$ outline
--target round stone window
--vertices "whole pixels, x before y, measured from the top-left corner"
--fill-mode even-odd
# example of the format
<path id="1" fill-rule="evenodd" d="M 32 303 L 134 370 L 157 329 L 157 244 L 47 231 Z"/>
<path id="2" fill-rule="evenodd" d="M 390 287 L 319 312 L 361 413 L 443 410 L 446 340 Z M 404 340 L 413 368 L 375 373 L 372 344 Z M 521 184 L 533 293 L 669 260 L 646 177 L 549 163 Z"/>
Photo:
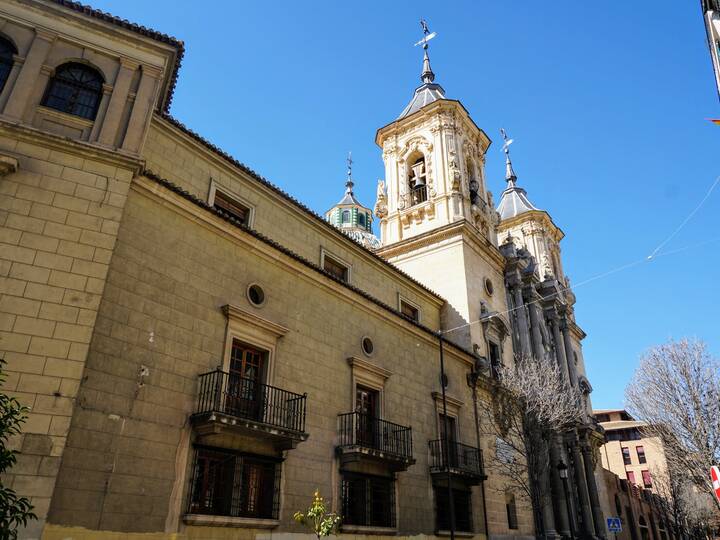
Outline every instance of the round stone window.
<path id="1" fill-rule="evenodd" d="M 492 296 L 494 292 L 494 287 L 492 282 L 489 278 L 485 278 L 484 282 L 484 286 L 486 293 L 490 296 Z"/>
<path id="2" fill-rule="evenodd" d="M 263 289 L 260 285 L 254 283 L 249 285 L 247 289 L 247 297 L 251 304 L 257 307 L 261 307 L 265 302 L 266 298 L 265 293 Z"/>
<path id="3" fill-rule="evenodd" d="M 361 346 L 362 346 L 363 353 L 368 356 L 372 355 L 374 351 L 374 344 L 372 340 L 368 337 L 367 336 L 362 338 Z"/>

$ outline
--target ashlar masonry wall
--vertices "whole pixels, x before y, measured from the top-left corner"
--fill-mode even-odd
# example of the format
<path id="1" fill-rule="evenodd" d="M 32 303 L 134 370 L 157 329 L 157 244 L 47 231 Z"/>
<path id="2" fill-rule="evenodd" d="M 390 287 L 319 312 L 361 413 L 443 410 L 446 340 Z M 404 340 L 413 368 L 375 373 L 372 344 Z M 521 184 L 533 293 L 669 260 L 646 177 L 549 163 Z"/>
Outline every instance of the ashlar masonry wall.
<path id="1" fill-rule="evenodd" d="M 399 535 L 431 534 L 434 529 L 433 491 L 428 468 L 427 441 L 438 437 L 437 404 L 431 394 L 438 391 L 438 353 L 433 336 L 281 253 L 148 179 L 138 179 L 130 193 L 98 318 L 50 514 L 47 538 L 61 537 L 74 525 L 104 531 L 184 533 L 191 537 L 213 537 L 230 533 L 181 525 L 186 502 L 193 433 L 187 421 L 195 406 L 198 374 L 216 368 L 222 356 L 226 337 L 226 320 L 220 307 L 229 303 L 253 311 L 244 294 L 248 283 L 262 278 L 268 298 L 260 316 L 289 328 L 288 333 L 278 341 L 271 385 L 308 395 L 307 440 L 289 452 L 282 468 L 281 526 L 274 532 L 300 532 L 290 517 L 295 510 L 305 507 L 316 488 L 338 505 L 339 467 L 334 454 L 337 441 L 337 415 L 353 409 L 351 370 L 346 358 L 360 355 L 360 338 L 371 335 L 377 350 L 369 361 L 391 372 L 383 392 L 383 414 L 389 421 L 412 426 L 417 463 L 397 476 L 398 524 Z M 465 381 L 470 362 L 460 352 L 447 347 L 448 393 L 460 402 L 458 417 L 461 443 L 476 444 L 471 392 Z M 473 490 L 473 515 L 476 531 L 484 531 L 482 495 L 477 486 Z"/>

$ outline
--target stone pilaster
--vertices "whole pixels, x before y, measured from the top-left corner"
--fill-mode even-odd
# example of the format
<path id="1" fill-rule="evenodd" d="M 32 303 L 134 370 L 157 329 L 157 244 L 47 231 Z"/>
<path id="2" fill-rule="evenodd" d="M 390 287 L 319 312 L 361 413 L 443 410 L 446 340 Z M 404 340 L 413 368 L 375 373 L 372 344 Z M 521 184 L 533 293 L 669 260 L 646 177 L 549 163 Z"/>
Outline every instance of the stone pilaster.
<path id="1" fill-rule="evenodd" d="M 604 520 L 604 516 L 601 508 L 596 480 L 595 480 L 593 459 L 592 458 L 592 448 L 589 442 L 585 438 L 581 446 L 587 484 L 592 512 L 594 520 L 596 537 L 605 537 Z"/>
<path id="2" fill-rule="evenodd" d="M 518 330 L 522 356 L 530 356 L 532 353 L 529 337 L 530 333 L 530 329 L 528 323 L 527 316 L 520 284 L 516 284 L 512 289 L 518 324 Z"/>
<path id="3" fill-rule="evenodd" d="M 135 153 L 139 152 L 141 146 L 146 132 L 146 128 L 149 121 L 158 86 L 160 75 L 159 70 L 148 66 L 142 65 L 142 74 L 128 125 L 128 129 L 122 145 L 122 149 L 131 152 Z"/>
<path id="4" fill-rule="evenodd" d="M 560 443 L 556 440 L 552 440 L 550 446 L 550 463 L 549 472 L 552 482 L 552 492 L 554 503 L 554 510 L 558 531 L 563 537 L 571 537 L 567 509 L 567 500 L 565 494 L 565 488 L 556 468 L 561 459 Z"/>
<path id="5" fill-rule="evenodd" d="M 36 85 L 36 82 L 56 35 L 39 30 L 36 30 L 36 35 L 16 80 L 3 112 L 7 116 L 19 120 L 23 118 L 25 109 Z"/>
<path id="6" fill-rule="evenodd" d="M 563 376 L 566 381 L 570 381 L 568 370 L 568 366 L 565 353 L 565 346 L 561 334 L 559 317 L 555 308 L 552 308 L 546 311 L 546 316 L 552 332 L 556 360 L 562 372 Z"/>
<path id="7" fill-rule="evenodd" d="M 542 334 L 540 328 L 540 324 L 542 324 L 541 317 L 538 312 L 539 308 L 535 302 L 540 298 L 532 286 L 527 288 L 525 292 L 528 303 L 528 309 L 530 321 L 531 336 L 533 345 L 534 354 L 539 359 L 543 359 L 545 355 L 545 350 L 542 339 Z"/>
<path id="8" fill-rule="evenodd" d="M 566 311 L 560 317 L 559 321 L 560 329 L 562 335 L 565 354 L 569 377 L 570 382 L 574 388 L 578 386 L 578 380 L 577 371 L 574 360 L 574 353 L 572 345 L 572 339 L 570 333 L 569 325 Z"/>
<path id="9" fill-rule="evenodd" d="M 137 69 L 138 64 L 129 60 L 121 59 L 121 64 L 113 89 L 107 111 L 105 115 L 102 128 L 97 142 L 106 146 L 113 146 L 115 141 L 121 118 L 127 102 L 129 90 L 133 75 Z"/>
<path id="10" fill-rule="evenodd" d="M 588 538 L 593 538 L 595 531 L 586 478 L 586 474 L 577 438 L 571 442 L 570 448 L 573 458 L 575 478 L 582 518 L 582 525 L 581 536 Z"/>

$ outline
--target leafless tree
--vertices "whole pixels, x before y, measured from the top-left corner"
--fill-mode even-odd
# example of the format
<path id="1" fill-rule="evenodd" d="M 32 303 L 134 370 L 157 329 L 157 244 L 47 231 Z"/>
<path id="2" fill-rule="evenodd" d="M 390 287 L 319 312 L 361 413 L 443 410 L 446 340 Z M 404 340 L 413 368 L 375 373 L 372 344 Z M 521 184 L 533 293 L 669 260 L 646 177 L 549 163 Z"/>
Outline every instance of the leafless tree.
<path id="1" fill-rule="evenodd" d="M 705 342 L 694 340 L 683 339 L 654 347 L 644 354 L 632 380 L 626 390 L 626 400 L 630 412 L 648 424 L 643 430 L 649 436 L 660 437 L 670 471 L 677 471 L 690 481 L 698 490 L 711 495 L 710 466 L 720 463 L 720 363 L 708 353 Z M 720 502 L 712 496 L 716 508 L 720 511 Z"/>
<path id="2" fill-rule="evenodd" d="M 583 398 L 579 391 L 568 384 L 564 379 L 558 365 L 551 360 L 532 357 L 518 358 L 513 366 L 501 366 L 498 370 L 499 387 L 489 402 L 481 404 L 483 415 L 482 425 L 486 435 L 494 436 L 496 443 L 496 457 L 488 462 L 488 470 L 506 477 L 532 502 L 537 530 L 543 530 L 541 511 L 547 497 L 551 496 L 548 489 L 542 485 L 542 475 L 552 466 L 549 451 L 553 438 L 567 431 L 583 420 Z"/>

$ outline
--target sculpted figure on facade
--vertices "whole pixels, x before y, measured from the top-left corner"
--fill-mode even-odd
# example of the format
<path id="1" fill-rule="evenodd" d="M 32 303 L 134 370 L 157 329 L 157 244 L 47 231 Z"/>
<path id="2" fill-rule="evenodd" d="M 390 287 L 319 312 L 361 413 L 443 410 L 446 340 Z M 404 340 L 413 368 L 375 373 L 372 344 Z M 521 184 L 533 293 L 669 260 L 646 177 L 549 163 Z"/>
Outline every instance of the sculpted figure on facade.
<path id="1" fill-rule="evenodd" d="M 385 182 L 379 178 L 377 188 L 376 201 L 374 209 L 374 212 L 377 217 L 382 218 L 386 216 L 388 211 L 387 204 L 387 199 L 385 187 Z"/>

